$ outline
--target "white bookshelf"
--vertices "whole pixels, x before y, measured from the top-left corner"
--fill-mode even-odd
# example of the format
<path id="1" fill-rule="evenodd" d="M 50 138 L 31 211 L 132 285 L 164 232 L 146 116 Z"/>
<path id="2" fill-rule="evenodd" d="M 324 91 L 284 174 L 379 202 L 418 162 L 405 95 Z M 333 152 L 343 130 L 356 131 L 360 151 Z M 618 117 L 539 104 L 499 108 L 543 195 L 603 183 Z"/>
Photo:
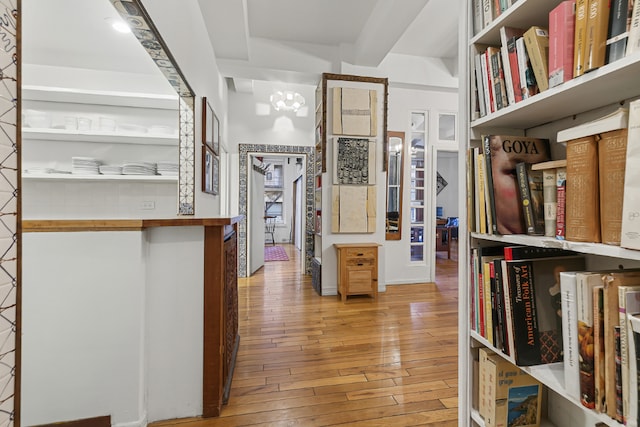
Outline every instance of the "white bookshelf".
<path id="1" fill-rule="evenodd" d="M 575 117 L 584 121 L 598 109 L 614 108 L 620 103 L 640 97 L 638 78 L 640 74 L 640 52 L 619 60 L 515 104 L 473 120 L 470 105 L 474 67 L 471 54 L 482 45 L 500 46 L 500 27 L 508 26 L 526 29 L 533 25 L 548 26 L 548 14 L 562 0 L 518 0 L 497 19 L 477 34 L 473 35 L 473 13 L 471 1 L 461 1 L 460 60 L 460 91 L 459 134 L 464 142 L 460 152 L 479 142 L 483 134 L 514 134 L 549 138 L 555 145 L 556 132 Z M 553 238 L 523 235 L 494 235 L 475 233 L 461 232 L 459 238 L 459 330 L 459 426 L 484 426 L 484 422 L 477 409 L 472 407 L 473 367 L 478 347 L 487 347 L 513 363 L 513 359 L 496 348 L 492 344 L 470 328 L 469 321 L 470 307 L 469 285 L 470 269 L 469 249 L 479 245 L 496 243 L 565 249 L 588 255 L 588 268 L 607 268 L 620 264 L 637 264 L 640 259 L 640 252 L 610 245 L 567 241 Z M 542 426 L 573 427 L 594 426 L 598 424 L 614 427 L 623 426 L 606 415 L 584 407 L 578 400 L 569 396 L 564 386 L 564 364 L 556 364 L 520 367 L 544 384 L 548 397 Z M 466 182 L 461 179 L 459 205 L 462 211 L 460 230 L 467 230 L 466 201 Z M 459 155 L 459 170 L 466 170 L 466 155 Z"/>

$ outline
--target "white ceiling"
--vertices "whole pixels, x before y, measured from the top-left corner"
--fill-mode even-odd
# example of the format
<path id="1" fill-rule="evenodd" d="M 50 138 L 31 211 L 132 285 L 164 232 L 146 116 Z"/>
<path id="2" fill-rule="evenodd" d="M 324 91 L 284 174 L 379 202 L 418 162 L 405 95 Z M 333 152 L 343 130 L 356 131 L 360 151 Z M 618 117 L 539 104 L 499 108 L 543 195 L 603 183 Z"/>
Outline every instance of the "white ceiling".
<path id="1" fill-rule="evenodd" d="M 198 0 L 217 60 L 220 72 L 238 87 L 251 87 L 252 80 L 292 83 L 315 84 L 322 72 L 340 72 L 341 63 L 376 68 L 389 53 L 454 60 L 457 54 L 458 1 L 450 0 Z M 155 72 L 154 65 L 132 35 L 115 33 L 107 24 L 106 18 L 118 16 L 108 0 L 23 0 L 23 58 L 26 63 L 39 63 L 141 73 Z"/>

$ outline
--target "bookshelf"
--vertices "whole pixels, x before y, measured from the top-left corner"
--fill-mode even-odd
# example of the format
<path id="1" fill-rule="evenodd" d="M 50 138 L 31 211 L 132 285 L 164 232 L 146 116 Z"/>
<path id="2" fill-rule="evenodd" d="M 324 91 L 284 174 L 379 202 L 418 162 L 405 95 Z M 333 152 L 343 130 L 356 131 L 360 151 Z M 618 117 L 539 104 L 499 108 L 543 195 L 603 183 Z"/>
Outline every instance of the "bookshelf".
<path id="1" fill-rule="evenodd" d="M 481 147 L 481 136 L 488 134 L 518 135 L 547 138 L 551 141 L 553 158 L 563 158 L 564 145 L 556 142 L 557 131 L 591 120 L 602 111 L 610 111 L 640 96 L 640 87 L 637 83 L 637 77 L 640 72 L 640 54 L 635 54 L 623 58 L 516 103 L 480 117 L 474 115 L 472 102 L 475 98 L 474 55 L 488 45 L 500 46 L 500 27 L 507 26 L 526 29 L 534 25 L 548 26 L 548 13 L 560 4 L 561 0 L 519 0 L 474 35 L 474 1 L 462 2 L 459 51 L 461 76 L 460 91 L 459 133 L 463 148 Z M 587 255 L 587 269 L 610 268 L 617 265 L 637 268 L 640 264 L 640 252 L 610 245 L 557 240 L 553 238 L 524 235 L 496 235 L 461 231 L 459 241 L 460 264 L 459 270 L 459 426 L 485 426 L 484 422 L 478 411 L 474 386 L 479 348 L 487 347 L 513 363 L 514 359 L 497 348 L 470 327 L 470 249 L 483 245 L 504 244 L 524 245 L 545 248 L 563 248 Z M 544 404 L 542 426 L 571 427 L 603 425 L 617 427 L 622 425 L 606 415 L 583 407 L 579 401 L 568 394 L 565 387 L 563 362 L 521 368 L 545 385 L 547 395 Z M 459 204 L 463 213 L 467 205 L 467 184 L 461 180 Z M 468 219 L 474 217 L 460 214 L 461 230 L 469 230 Z M 459 155 L 459 170 L 467 170 L 466 155 Z"/>

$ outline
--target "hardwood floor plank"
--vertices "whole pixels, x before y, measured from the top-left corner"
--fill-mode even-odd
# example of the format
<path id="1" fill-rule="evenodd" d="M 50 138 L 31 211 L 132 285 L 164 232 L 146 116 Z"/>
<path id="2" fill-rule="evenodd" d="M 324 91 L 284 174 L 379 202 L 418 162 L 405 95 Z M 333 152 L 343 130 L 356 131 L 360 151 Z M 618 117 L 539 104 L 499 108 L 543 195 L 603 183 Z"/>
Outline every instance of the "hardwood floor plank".
<path id="1" fill-rule="evenodd" d="M 150 423 L 152 427 L 178 426 L 182 427 L 287 426 L 430 426 L 447 427 L 457 425 L 457 335 L 457 252 L 452 249 L 452 259 L 437 258 L 435 283 L 388 286 L 375 300 L 367 296 L 350 297 L 345 305 L 338 296 L 320 296 L 311 288 L 310 277 L 300 273 L 300 253 L 291 245 L 283 245 L 290 258 L 290 262 L 268 262 L 251 277 L 238 279 L 240 344 L 229 399 L 218 418 L 188 418 Z"/>

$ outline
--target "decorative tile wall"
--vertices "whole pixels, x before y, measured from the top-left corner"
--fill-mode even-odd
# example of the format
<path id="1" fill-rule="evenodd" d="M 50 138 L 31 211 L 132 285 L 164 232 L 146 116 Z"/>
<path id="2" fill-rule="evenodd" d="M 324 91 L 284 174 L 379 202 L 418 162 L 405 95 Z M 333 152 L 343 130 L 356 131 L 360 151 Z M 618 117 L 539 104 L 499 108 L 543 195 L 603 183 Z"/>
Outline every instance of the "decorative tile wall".
<path id="1" fill-rule="evenodd" d="M 306 173 L 305 178 L 306 185 L 305 208 L 305 274 L 311 274 L 311 260 L 313 256 L 313 251 L 314 191 L 313 177 L 314 171 L 314 147 L 308 147 L 280 145 L 252 144 L 239 144 L 239 214 L 244 215 L 244 220 L 239 223 L 238 232 L 238 246 L 239 250 L 238 263 L 238 277 L 247 277 L 247 184 L 249 168 L 249 154 L 288 154 L 293 156 L 304 153 L 306 160 L 305 169 Z"/>
<path id="2" fill-rule="evenodd" d="M 19 0 L 0 0 L 3 13 L 0 22 L 0 37 L 3 41 L 0 48 L 0 77 L 2 81 L 0 85 L 0 147 L 0 274 L 0 426 L 13 426 L 19 401 L 16 397 L 16 385 L 18 380 L 20 350 L 19 345 L 20 323 L 18 306 L 20 287 L 20 235 L 16 232 L 20 218 L 20 197 L 19 193 L 20 173 L 20 138 L 18 134 L 17 122 L 19 105 L 18 92 L 20 50 L 17 44 L 17 31 L 19 19 Z"/>

